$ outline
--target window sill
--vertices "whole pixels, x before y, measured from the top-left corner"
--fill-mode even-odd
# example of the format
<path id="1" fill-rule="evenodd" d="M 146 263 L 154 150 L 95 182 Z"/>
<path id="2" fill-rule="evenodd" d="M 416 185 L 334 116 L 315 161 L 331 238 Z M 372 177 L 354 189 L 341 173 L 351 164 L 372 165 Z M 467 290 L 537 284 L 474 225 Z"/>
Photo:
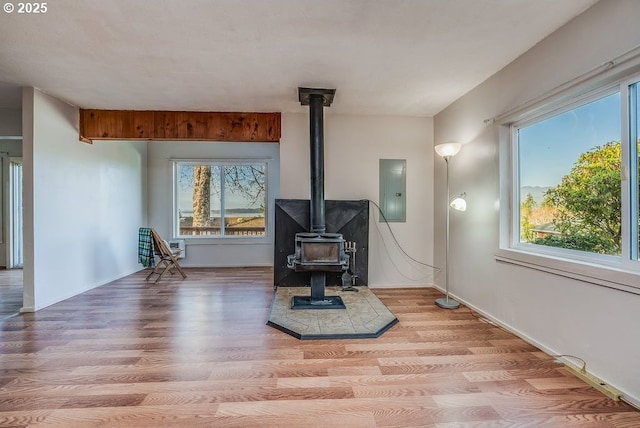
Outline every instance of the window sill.
<path id="1" fill-rule="evenodd" d="M 606 266 L 584 261 L 578 261 L 554 255 L 536 253 L 515 249 L 499 249 L 495 256 L 496 261 L 525 267 L 597 285 L 630 293 L 640 295 L 640 272 L 630 270 L 615 266 Z"/>

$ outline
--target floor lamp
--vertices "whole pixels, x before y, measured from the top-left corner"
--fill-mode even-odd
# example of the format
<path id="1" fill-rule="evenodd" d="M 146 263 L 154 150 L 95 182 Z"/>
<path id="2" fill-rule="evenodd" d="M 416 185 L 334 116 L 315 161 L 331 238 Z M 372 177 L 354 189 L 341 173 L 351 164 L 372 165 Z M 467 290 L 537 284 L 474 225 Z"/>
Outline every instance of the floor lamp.
<path id="1" fill-rule="evenodd" d="M 455 300 L 449 298 L 449 248 L 450 208 L 463 211 L 466 209 L 466 202 L 464 198 L 467 195 L 463 193 L 452 201 L 450 201 L 449 184 L 449 159 L 460 151 L 462 144 L 458 143 L 445 143 L 434 146 L 436 153 L 444 159 L 446 164 L 446 186 L 447 190 L 446 225 L 446 241 L 445 264 L 445 298 L 439 298 L 434 301 L 436 305 L 444 309 L 456 309 L 461 305 Z"/>

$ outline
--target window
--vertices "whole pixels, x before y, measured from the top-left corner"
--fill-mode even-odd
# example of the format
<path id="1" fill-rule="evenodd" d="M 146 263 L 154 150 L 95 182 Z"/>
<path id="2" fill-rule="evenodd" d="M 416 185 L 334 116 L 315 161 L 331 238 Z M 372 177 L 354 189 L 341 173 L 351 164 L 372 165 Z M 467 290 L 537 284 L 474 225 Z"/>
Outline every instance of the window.
<path id="1" fill-rule="evenodd" d="M 509 248 L 535 255 L 560 257 L 569 261 L 588 262 L 605 267 L 614 267 L 636 272 L 640 271 L 639 256 L 640 251 L 638 219 L 640 215 L 638 196 L 640 192 L 638 145 L 639 144 L 640 104 L 638 93 L 640 76 L 627 81 L 609 85 L 589 94 L 582 94 L 562 104 L 555 103 L 552 108 L 536 108 L 536 115 L 510 124 L 512 187 L 511 228 Z"/>
<path id="2" fill-rule="evenodd" d="M 266 236 L 266 216 L 267 196 L 266 179 L 267 165 L 266 161 L 244 161 L 240 162 L 220 161 L 176 161 L 174 166 L 175 222 L 176 235 L 182 237 L 204 236 L 212 237 Z"/>
<path id="3" fill-rule="evenodd" d="M 543 118 L 519 125 L 514 126 L 518 154 L 520 227 L 519 242 L 602 254 L 621 255 L 621 162 L 620 93 L 616 91 Z"/>

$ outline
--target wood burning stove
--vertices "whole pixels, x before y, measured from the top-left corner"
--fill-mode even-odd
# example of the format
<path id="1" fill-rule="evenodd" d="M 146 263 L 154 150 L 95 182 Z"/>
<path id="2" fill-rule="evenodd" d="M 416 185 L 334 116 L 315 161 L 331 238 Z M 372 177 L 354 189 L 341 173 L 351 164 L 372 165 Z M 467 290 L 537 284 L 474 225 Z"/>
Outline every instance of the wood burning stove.
<path id="1" fill-rule="evenodd" d="M 326 272 L 339 272 L 347 269 L 349 265 L 349 258 L 345 251 L 345 241 L 341 235 L 326 233 L 325 218 L 324 183 L 323 114 L 323 107 L 329 107 L 333 101 L 336 89 L 324 89 L 298 88 L 300 104 L 309 106 L 310 132 L 310 231 L 306 233 L 298 233 L 295 238 L 296 242 L 295 253 L 287 257 L 287 266 L 297 272 L 306 271 L 311 272 L 311 293 L 310 297 L 302 296 L 296 296 L 292 298 L 291 309 L 345 309 L 344 304 L 339 296 L 325 297 Z"/>
<path id="2" fill-rule="evenodd" d="M 321 234 L 313 233 L 297 233 L 295 237 L 295 254 L 289 255 L 287 259 L 287 266 L 297 272 L 315 271 L 334 272 L 340 272 L 348 269 L 349 265 L 349 257 L 345 251 L 345 241 L 342 234 L 332 233 L 325 233 Z"/>

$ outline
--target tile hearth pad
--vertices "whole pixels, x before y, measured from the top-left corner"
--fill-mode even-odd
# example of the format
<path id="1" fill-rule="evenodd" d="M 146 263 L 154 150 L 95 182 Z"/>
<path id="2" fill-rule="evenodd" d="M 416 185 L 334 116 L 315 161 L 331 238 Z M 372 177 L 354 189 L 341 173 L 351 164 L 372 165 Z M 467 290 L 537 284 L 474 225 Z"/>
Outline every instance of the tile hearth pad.
<path id="1" fill-rule="evenodd" d="M 279 287 L 275 292 L 267 324 L 300 339 L 330 339 L 373 338 L 378 337 L 399 321 L 368 287 L 361 286 L 355 287 L 359 292 L 347 291 L 342 291 L 342 287 L 326 287 L 326 296 L 341 296 L 347 309 L 315 309 L 291 310 L 291 301 L 293 296 L 308 296 L 311 290 L 306 287 Z"/>

